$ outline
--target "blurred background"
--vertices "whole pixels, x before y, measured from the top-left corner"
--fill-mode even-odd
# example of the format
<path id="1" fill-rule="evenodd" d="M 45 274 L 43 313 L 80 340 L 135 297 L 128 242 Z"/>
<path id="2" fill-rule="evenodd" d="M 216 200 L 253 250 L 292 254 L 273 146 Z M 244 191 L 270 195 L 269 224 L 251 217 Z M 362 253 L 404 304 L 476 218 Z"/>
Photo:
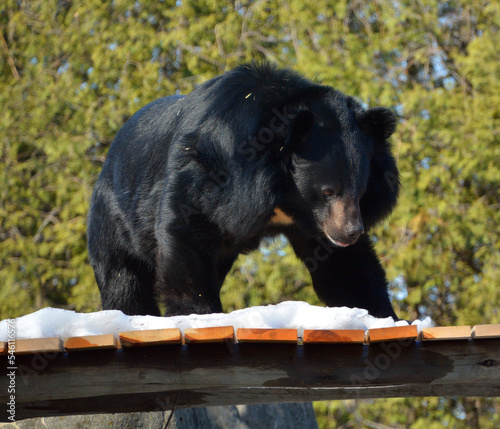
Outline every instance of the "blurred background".
<path id="1" fill-rule="evenodd" d="M 243 62 L 266 59 L 299 71 L 307 77 L 357 97 L 368 106 L 386 105 L 396 112 L 400 121 L 392 142 L 401 173 L 402 193 L 397 209 L 385 223 L 372 232 L 388 275 L 394 307 L 401 318 L 412 319 L 430 316 L 437 325 L 499 323 L 500 273 L 499 211 L 500 153 L 500 2 L 479 0 L 450 1 L 410 0 L 270 0 L 254 1 L 84 0 L 3 0 L 0 6 L 0 196 L 0 319 L 15 317 L 49 306 L 86 312 L 100 310 L 99 293 L 86 255 L 86 218 L 91 192 L 115 133 L 135 111 L 151 101 L 165 95 L 189 93 L 197 85 Z M 457 397 L 318 402 L 315 406 L 320 427 L 367 428 L 500 428 L 499 399 Z M 282 237 L 263 245 L 260 251 L 239 259 L 221 292 L 225 311 L 294 299 L 320 305 L 312 289 L 310 278 Z"/>

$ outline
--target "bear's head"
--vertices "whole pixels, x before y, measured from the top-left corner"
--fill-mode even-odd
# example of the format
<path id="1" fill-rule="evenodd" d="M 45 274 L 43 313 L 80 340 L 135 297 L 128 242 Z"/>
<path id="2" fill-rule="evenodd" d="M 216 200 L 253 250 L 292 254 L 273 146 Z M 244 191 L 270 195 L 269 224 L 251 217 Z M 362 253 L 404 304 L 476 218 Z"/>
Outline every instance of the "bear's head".
<path id="1" fill-rule="evenodd" d="M 399 186 L 398 171 L 387 140 L 395 130 L 396 118 L 389 109 L 379 107 L 367 110 L 362 109 L 353 99 L 335 91 L 326 101 L 298 112 L 291 125 L 287 138 L 283 156 L 287 159 L 290 180 L 283 210 L 291 215 L 301 229 L 315 236 L 324 235 L 335 245 L 345 247 L 354 243 L 369 228 L 389 214 L 396 202 Z"/>

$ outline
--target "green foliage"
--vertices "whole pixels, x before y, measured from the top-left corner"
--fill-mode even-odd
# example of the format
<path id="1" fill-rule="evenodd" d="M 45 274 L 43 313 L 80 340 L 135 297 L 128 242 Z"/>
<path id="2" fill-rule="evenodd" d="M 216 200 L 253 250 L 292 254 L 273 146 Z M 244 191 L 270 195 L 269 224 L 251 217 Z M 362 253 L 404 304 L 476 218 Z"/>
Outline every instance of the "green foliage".
<path id="1" fill-rule="evenodd" d="M 400 315 L 410 319 L 429 314 L 437 324 L 498 323 L 500 264 L 499 239 L 500 79 L 500 4 L 484 0 L 436 1 L 301 0 L 221 1 L 170 0 L 60 1 L 56 2 L 4 0 L 0 9 L 0 104 L 4 106 L 0 121 L 0 318 L 18 316 L 49 305 L 86 311 L 99 310 L 99 296 L 86 254 L 85 221 L 92 188 L 114 134 L 137 109 L 160 96 L 191 91 L 195 86 L 244 61 L 270 59 L 355 96 L 370 105 L 390 106 L 399 114 L 399 127 L 392 140 L 402 175 L 403 190 L 399 206 L 389 220 L 374 231 Z M 321 427 L 375 427 L 372 422 L 399 427 L 498 427 L 498 401 L 486 399 L 426 398 L 318 403 L 316 407 Z M 223 289 L 222 296 L 225 310 L 295 298 L 317 303 L 308 275 L 282 237 L 237 262 Z"/>
<path id="2" fill-rule="evenodd" d="M 406 428 L 419 429 L 439 429 L 443 428 L 466 429 L 473 427 L 484 429 L 495 429 L 500 423 L 500 419 L 497 412 L 498 402 L 490 399 L 463 398 L 459 400 L 455 398 L 443 398 L 431 397 L 418 400 L 414 398 L 407 398 L 367 400 L 355 400 L 317 403 L 315 407 L 318 418 L 318 424 L 320 428 L 331 428 L 333 422 L 343 428 L 363 429 L 368 428 L 380 428 L 402 429 Z M 383 425 L 379 425 L 375 422 L 383 422 Z"/>
<path id="3" fill-rule="evenodd" d="M 247 256 L 241 256 L 235 264 L 223 287 L 221 297 L 224 308 L 228 311 L 256 305 L 273 304 L 288 300 L 301 300 L 320 306 L 320 302 L 312 289 L 312 283 L 310 277 L 302 263 L 298 259 L 284 237 L 280 237 L 274 241 L 270 241 L 263 246 L 260 252 L 254 252 Z"/>

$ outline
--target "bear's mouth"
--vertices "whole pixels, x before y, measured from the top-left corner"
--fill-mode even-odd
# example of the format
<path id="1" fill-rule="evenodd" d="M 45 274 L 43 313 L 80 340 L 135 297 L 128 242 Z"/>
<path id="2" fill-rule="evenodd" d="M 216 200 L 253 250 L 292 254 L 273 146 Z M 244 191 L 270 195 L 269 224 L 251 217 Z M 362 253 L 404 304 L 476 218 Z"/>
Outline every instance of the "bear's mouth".
<path id="1" fill-rule="evenodd" d="M 343 243 L 335 240 L 329 235 L 325 232 L 326 237 L 335 245 L 341 247 L 347 247 L 354 243 Z"/>

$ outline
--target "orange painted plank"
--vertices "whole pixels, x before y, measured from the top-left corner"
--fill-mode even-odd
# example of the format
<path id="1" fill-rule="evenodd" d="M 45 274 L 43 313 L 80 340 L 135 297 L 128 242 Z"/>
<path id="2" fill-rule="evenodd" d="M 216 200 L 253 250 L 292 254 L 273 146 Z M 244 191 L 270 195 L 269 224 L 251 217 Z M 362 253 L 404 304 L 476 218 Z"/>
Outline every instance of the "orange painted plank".
<path id="1" fill-rule="evenodd" d="M 256 329 L 240 328 L 237 332 L 237 336 L 238 342 L 262 342 L 285 343 L 297 343 L 298 339 L 298 334 L 296 329 Z"/>
<path id="2" fill-rule="evenodd" d="M 450 326 L 448 327 L 436 327 L 424 328 L 421 333 L 420 337 L 422 341 L 445 340 L 452 340 L 471 339 L 471 326 Z"/>
<path id="3" fill-rule="evenodd" d="M 233 326 L 225 326 L 223 327 L 193 328 L 189 329 L 185 329 L 184 334 L 185 339 L 186 343 L 202 343 L 223 342 L 227 340 L 234 341 L 234 330 Z"/>
<path id="4" fill-rule="evenodd" d="M 303 342 L 306 343 L 360 343 L 360 344 L 364 343 L 365 335 L 365 331 L 360 329 L 332 330 L 322 329 L 320 330 L 304 330 Z"/>
<path id="5" fill-rule="evenodd" d="M 472 338 L 477 339 L 500 338 L 500 324 L 491 324 L 487 325 L 477 325 L 473 327 L 472 332 Z"/>
<path id="6" fill-rule="evenodd" d="M 113 349 L 120 348 L 121 346 L 118 340 L 111 334 L 107 334 L 103 335 L 95 335 L 76 337 L 69 337 L 64 340 L 64 348 L 68 351 L 90 350 L 95 349 Z"/>
<path id="7" fill-rule="evenodd" d="M 64 352 L 61 339 L 56 337 L 49 337 L 51 338 L 28 339 L 19 339 L 15 341 L 15 354 L 33 354 L 47 352 Z"/>
<path id="8" fill-rule="evenodd" d="M 394 341 L 408 339 L 416 339 L 418 335 L 418 331 L 417 326 L 413 325 L 407 326 L 400 326 L 384 328 L 380 328 L 370 329 L 368 333 L 368 342 L 371 343 L 379 342 Z"/>
<path id="9" fill-rule="evenodd" d="M 4 341 L 0 341 L 0 355 L 6 355 L 8 350 L 8 344 L 5 342 Z"/>
<path id="10" fill-rule="evenodd" d="M 168 344 L 182 344 L 183 337 L 182 337 L 180 329 L 176 328 L 166 329 L 145 330 L 121 332 L 118 334 L 122 345 L 126 347 L 159 345 Z"/>

